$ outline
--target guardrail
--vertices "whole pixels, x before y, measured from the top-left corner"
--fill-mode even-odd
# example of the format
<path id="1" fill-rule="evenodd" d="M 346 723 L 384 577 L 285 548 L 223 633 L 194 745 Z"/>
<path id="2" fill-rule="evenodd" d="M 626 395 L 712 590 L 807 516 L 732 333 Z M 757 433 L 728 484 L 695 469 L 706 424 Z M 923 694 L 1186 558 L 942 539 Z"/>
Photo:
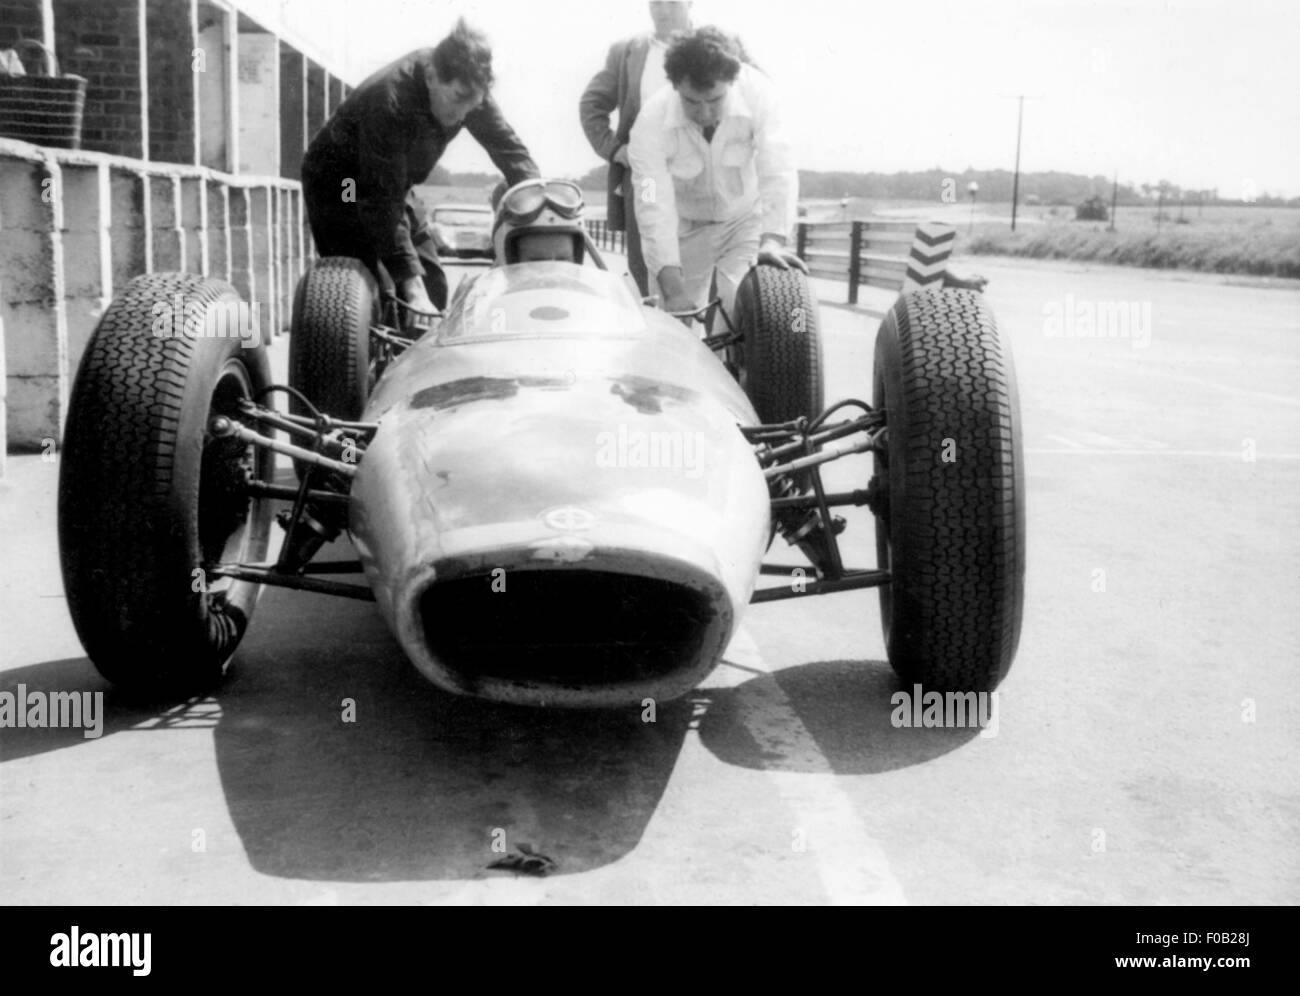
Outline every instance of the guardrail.
<path id="1" fill-rule="evenodd" d="M 586 226 L 591 238 L 598 248 L 616 252 L 626 252 L 626 232 L 610 230 L 605 219 L 587 219 Z"/>
<path id="2" fill-rule="evenodd" d="M 848 282 L 848 303 L 857 305 L 861 286 L 866 285 L 897 291 L 923 286 L 941 280 L 955 239 L 955 228 L 942 223 L 907 221 L 848 221 L 844 222 L 800 222 L 797 227 L 797 254 L 808 263 L 811 276 Z M 588 219 L 585 225 L 598 248 L 619 252 L 626 250 L 626 232 L 609 230 L 605 219 Z"/>
<path id="3" fill-rule="evenodd" d="M 52 149 L 0 138 L 0 347 L 6 352 L 7 426 L 0 415 L 0 429 L 10 447 L 41 450 L 60 439 L 72 378 L 95 325 L 114 296 L 131 278 L 146 272 L 177 270 L 213 276 L 231 282 L 247 302 L 259 305 L 264 337 L 289 325 L 292 296 L 310 249 L 299 182 L 276 177 L 231 175 L 202 167 L 152 162 L 100 153 Z"/>
<path id="4" fill-rule="evenodd" d="M 809 264 L 810 276 L 848 282 L 848 303 L 857 304 L 861 286 L 868 285 L 896 291 L 907 290 L 941 281 L 955 240 L 955 229 L 943 223 L 919 223 L 912 221 L 853 221 L 849 222 L 800 222 L 797 227 L 796 253 Z"/>

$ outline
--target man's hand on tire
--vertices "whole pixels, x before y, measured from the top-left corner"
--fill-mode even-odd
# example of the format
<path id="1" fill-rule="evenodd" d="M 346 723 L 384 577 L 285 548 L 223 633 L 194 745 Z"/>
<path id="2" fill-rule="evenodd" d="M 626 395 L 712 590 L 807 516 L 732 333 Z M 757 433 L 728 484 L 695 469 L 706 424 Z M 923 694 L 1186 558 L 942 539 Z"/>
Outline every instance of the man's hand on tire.
<path id="1" fill-rule="evenodd" d="M 766 239 L 760 245 L 757 257 L 757 263 L 761 265 L 771 265 L 783 270 L 787 270 L 792 266 L 807 275 L 808 271 L 806 263 L 795 253 L 787 248 L 775 239 Z"/>
<path id="2" fill-rule="evenodd" d="M 983 292 L 988 282 L 987 278 L 974 274 L 958 274 L 950 269 L 944 273 L 943 284 L 943 289 L 963 289 Z"/>

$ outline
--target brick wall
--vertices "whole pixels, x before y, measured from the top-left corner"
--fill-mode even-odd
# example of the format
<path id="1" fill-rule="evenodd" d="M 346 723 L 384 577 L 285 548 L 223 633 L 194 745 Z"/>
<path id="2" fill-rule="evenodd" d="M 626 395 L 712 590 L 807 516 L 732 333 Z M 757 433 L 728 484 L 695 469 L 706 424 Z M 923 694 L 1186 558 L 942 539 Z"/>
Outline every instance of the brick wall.
<path id="1" fill-rule="evenodd" d="M 24 38 L 42 40 L 43 36 L 42 17 L 40 0 L 0 0 L 0 48 L 13 48 L 18 40 Z"/>
<path id="2" fill-rule="evenodd" d="M 146 28 L 148 44 L 149 112 L 149 158 L 156 161 L 189 164 L 196 163 L 195 140 L 194 99 L 196 76 L 194 69 L 194 51 L 197 46 L 190 17 L 190 5 L 172 0 L 146 0 Z"/>
<path id="3" fill-rule="evenodd" d="M 135 0 L 55 0 L 55 46 L 63 72 L 84 76 L 88 80 L 82 134 L 82 149 L 135 157 L 140 156 L 143 146 L 137 8 Z"/>

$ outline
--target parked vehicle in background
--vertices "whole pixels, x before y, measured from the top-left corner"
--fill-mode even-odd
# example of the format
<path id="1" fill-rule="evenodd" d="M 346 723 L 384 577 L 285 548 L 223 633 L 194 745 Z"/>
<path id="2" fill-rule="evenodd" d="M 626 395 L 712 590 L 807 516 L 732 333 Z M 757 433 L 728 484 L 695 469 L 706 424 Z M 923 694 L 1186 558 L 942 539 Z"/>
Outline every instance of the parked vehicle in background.
<path id="1" fill-rule="evenodd" d="M 429 224 L 439 255 L 462 258 L 479 257 L 491 259 L 494 254 L 491 240 L 493 213 L 489 206 L 455 203 L 438 205 L 430 211 Z"/>

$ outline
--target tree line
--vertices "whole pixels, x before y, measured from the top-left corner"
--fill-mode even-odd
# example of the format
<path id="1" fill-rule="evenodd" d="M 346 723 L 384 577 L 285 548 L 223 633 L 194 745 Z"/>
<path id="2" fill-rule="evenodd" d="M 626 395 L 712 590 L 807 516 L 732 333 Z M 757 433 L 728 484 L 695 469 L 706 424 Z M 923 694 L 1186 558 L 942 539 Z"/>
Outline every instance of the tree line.
<path id="1" fill-rule="evenodd" d="M 892 173 L 800 170 L 800 199 L 865 198 L 883 200 L 941 201 L 947 196 L 966 202 L 970 182 L 978 183 L 977 199 L 981 202 L 1004 203 L 1012 199 L 1013 173 L 1008 170 L 966 170 L 959 172 L 936 169 Z M 1246 198 L 1240 193 L 1221 196 L 1219 189 L 1192 189 L 1161 179 L 1153 183 L 1119 183 L 1117 201 L 1119 205 L 1163 204 L 1257 204 L 1263 206 L 1300 206 L 1300 197 L 1289 199 L 1263 192 Z M 1092 176 L 1056 171 L 1021 173 L 1019 195 L 1022 203 L 1074 206 L 1095 196 L 1110 202 L 1113 179 L 1100 175 Z M 485 173 L 451 173 L 437 166 L 427 183 L 434 185 L 492 186 L 500 177 Z M 587 190 L 605 190 L 606 166 L 602 164 L 575 179 Z"/>

